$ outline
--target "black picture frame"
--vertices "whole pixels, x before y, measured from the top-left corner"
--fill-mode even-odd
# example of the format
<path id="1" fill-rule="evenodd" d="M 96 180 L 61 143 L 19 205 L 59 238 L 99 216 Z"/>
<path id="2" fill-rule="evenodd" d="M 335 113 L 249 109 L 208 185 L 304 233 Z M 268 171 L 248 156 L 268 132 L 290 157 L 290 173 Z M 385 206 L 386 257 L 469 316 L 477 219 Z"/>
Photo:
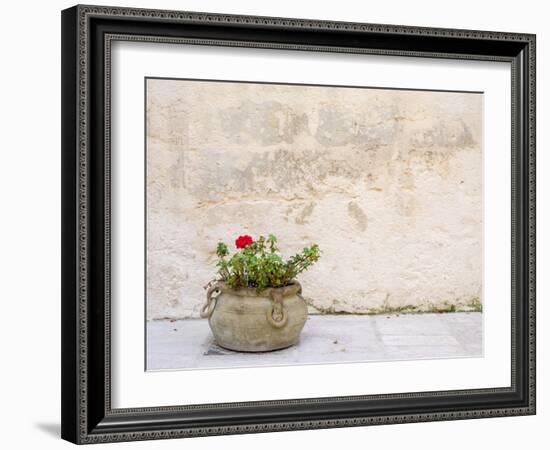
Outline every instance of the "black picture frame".
<path id="1" fill-rule="evenodd" d="M 244 433 L 535 414 L 535 35 L 525 34 L 279 18 L 212 14 L 79 5 L 62 11 L 62 437 L 77 444 Z M 110 301 L 110 44 L 115 40 L 124 40 L 212 45 L 323 51 L 510 62 L 512 69 L 512 174 L 512 190 L 501 195 L 511 195 L 512 257 L 512 338 L 510 344 L 512 369 L 510 386 L 484 389 L 301 399 L 238 403 L 121 409 L 111 408 Z"/>

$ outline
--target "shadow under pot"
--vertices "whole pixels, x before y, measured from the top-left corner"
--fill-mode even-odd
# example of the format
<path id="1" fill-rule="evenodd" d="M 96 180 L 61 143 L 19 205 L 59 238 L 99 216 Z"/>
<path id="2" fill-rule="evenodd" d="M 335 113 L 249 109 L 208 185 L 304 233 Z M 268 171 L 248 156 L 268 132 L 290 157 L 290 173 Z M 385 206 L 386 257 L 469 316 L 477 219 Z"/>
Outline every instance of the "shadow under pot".
<path id="1" fill-rule="evenodd" d="M 290 284 L 279 288 L 269 288 L 259 291 L 253 288 L 242 288 L 234 289 L 222 282 L 217 282 L 208 288 L 207 295 L 207 301 L 201 310 L 201 317 L 208 318 L 209 324 L 217 344 L 227 349 L 246 352 L 262 352 L 285 348 L 297 343 L 301 332 L 307 319 L 307 305 L 301 294 L 301 286 L 296 280 Z"/>

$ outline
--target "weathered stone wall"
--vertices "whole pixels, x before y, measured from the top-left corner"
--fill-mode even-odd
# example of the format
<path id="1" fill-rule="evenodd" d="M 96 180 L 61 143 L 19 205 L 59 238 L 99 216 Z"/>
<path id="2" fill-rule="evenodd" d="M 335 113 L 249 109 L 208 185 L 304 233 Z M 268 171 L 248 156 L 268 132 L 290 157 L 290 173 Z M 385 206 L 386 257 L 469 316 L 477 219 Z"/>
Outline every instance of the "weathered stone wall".
<path id="1" fill-rule="evenodd" d="M 215 275 L 215 246 L 220 239 L 231 245 L 238 234 L 276 234 L 282 251 L 287 256 L 311 243 L 318 242 L 323 252 L 321 260 L 300 278 L 306 299 L 320 312 L 365 312 L 408 306 L 466 305 L 481 298 L 482 272 L 482 94 L 187 81 L 150 79 L 147 83 L 147 309 L 148 319 L 196 317 L 205 296 L 203 286 Z"/>

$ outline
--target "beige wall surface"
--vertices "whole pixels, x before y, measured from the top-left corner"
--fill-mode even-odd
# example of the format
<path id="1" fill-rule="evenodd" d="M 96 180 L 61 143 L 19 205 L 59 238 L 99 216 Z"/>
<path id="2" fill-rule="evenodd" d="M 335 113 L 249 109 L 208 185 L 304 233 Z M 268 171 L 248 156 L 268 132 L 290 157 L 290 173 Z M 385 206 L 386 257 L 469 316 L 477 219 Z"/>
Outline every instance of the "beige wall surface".
<path id="1" fill-rule="evenodd" d="M 231 245 L 239 234 L 276 234 L 283 254 L 289 256 L 309 243 L 318 243 L 323 251 L 321 260 L 300 278 L 305 296 L 314 312 L 369 313 L 406 307 L 437 308 L 452 305 L 462 309 L 482 299 L 482 94 L 464 93 L 151 79 L 147 80 L 147 319 L 197 317 L 205 296 L 203 287 L 215 274 L 215 246 L 220 239 Z"/>

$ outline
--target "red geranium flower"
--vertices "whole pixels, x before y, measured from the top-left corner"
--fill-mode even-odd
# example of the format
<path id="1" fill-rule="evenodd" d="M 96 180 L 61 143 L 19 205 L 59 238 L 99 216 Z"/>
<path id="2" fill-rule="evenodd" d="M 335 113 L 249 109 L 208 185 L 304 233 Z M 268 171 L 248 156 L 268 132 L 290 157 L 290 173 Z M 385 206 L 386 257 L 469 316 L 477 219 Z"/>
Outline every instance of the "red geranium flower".
<path id="1" fill-rule="evenodd" d="M 251 236 L 247 235 L 242 235 L 244 236 L 240 236 L 236 239 L 235 244 L 238 249 L 242 249 L 252 244 L 253 243 L 253 239 Z"/>

